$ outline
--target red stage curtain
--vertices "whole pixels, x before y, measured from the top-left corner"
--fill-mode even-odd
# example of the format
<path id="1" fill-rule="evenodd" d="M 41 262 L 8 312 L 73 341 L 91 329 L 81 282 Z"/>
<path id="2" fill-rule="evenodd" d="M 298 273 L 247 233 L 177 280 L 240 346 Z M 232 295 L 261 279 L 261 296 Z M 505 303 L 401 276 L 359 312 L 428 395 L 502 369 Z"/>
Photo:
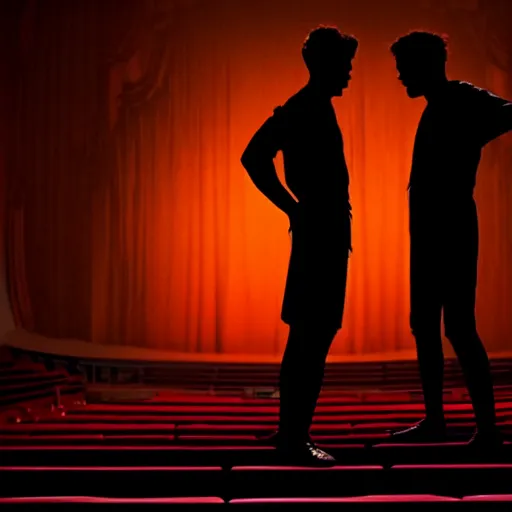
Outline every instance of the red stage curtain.
<path id="1" fill-rule="evenodd" d="M 511 97 L 510 77 L 488 56 L 486 37 L 499 21 L 479 9 L 478 3 L 379 1 L 346 2 L 321 0 L 311 3 L 236 0 L 160 2 L 156 1 L 35 0 L 27 2 L 20 33 L 22 57 L 11 187 L 18 191 L 13 227 L 9 234 L 12 296 L 19 324 L 51 337 L 73 337 L 103 344 L 125 344 L 188 352 L 273 354 L 282 351 L 288 330 L 279 317 L 290 247 L 287 219 L 257 192 L 238 161 L 245 145 L 260 123 L 308 79 L 299 48 L 308 30 L 320 23 L 335 24 L 360 38 L 350 90 L 334 103 L 344 135 L 351 180 L 355 252 L 350 262 L 345 326 L 333 346 L 332 354 L 365 354 L 397 351 L 414 347 L 409 330 L 407 200 L 406 189 L 415 130 L 424 102 L 409 100 L 398 82 L 389 46 L 397 35 L 419 27 L 451 34 L 450 74 Z M 507 350 L 512 336 L 512 305 L 511 146 L 506 139 L 492 143 L 485 151 L 476 193 L 481 217 L 482 239 L 478 318 L 481 333 L 490 351 Z M 509 56 L 512 45 L 504 37 L 493 45 Z"/>
<path id="2" fill-rule="evenodd" d="M 10 199 L 7 191 L 9 187 L 8 170 L 12 168 L 13 162 L 11 150 L 14 140 L 14 107 L 15 94 L 17 83 L 16 79 L 19 60 L 17 45 L 12 43 L 17 39 L 17 24 L 23 6 L 14 0 L 6 0 L 2 5 L 3 11 L 0 17 L 0 68 L 0 266 L 1 270 L 0 279 L 0 329 L 2 333 L 12 329 L 14 325 L 11 303 L 7 287 L 6 273 L 8 261 L 6 255 L 8 248 L 6 244 L 7 227 L 13 210 L 7 203 Z"/>

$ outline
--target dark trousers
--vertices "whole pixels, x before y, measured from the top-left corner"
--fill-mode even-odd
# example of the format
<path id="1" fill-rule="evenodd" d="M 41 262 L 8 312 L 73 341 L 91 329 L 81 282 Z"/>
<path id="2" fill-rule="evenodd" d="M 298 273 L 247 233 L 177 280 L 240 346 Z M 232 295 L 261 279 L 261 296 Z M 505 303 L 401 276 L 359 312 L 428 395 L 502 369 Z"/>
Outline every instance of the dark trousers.
<path id="1" fill-rule="evenodd" d="M 410 278 L 411 290 L 411 328 L 416 341 L 419 368 L 423 389 L 427 417 L 437 420 L 443 417 L 443 384 L 444 362 L 440 327 L 442 312 L 446 336 L 453 347 L 461 367 L 472 402 L 478 428 L 483 431 L 495 426 L 495 407 L 492 381 L 488 356 L 476 328 L 475 310 L 478 252 L 478 224 L 474 200 L 466 203 L 453 205 L 450 210 L 433 212 L 412 208 L 410 229 L 411 239 Z"/>

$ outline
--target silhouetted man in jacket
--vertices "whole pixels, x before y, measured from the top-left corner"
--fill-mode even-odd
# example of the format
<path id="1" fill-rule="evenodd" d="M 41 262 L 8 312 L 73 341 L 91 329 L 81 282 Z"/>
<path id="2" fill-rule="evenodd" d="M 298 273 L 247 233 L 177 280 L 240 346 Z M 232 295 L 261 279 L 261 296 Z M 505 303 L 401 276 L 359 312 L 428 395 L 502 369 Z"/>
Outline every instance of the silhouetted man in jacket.
<path id="1" fill-rule="evenodd" d="M 340 33 L 335 27 L 319 27 L 309 34 L 302 47 L 302 55 L 310 74 L 308 83 L 267 119 L 250 141 L 240 160 L 257 188 L 289 217 L 292 245 L 281 316 L 282 320 L 291 327 L 280 371 L 280 411 L 279 430 L 271 439 L 286 460 L 306 464 L 335 464 L 334 458 L 314 445 L 309 436 L 309 430 L 322 384 L 326 358 L 335 334 L 342 326 L 349 252 L 351 248 L 351 219 L 349 197 L 349 176 L 344 154 L 342 136 L 331 100 L 335 96 L 341 96 L 349 81 L 352 64 L 358 44 L 355 38 Z M 286 184 L 298 201 L 281 184 L 277 176 L 273 160 L 279 150 L 283 152 Z"/>
<path id="2" fill-rule="evenodd" d="M 445 71 L 447 56 L 446 41 L 440 36 L 426 32 L 413 32 L 398 39 L 391 47 L 401 81 L 411 98 L 426 97 L 427 105 L 419 122 L 414 147 L 409 187 L 411 328 L 416 341 L 419 369 L 423 387 L 426 415 L 424 420 L 408 429 L 394 434 L 393 441 L 433 442 L 445 439 L 445 424 L 443 410 L 443 356 L 440 326 L 443 311 L 445 334 L 453 346 L 465 377 L 475 414 L 477 430 L 470 442 L 474 447 L 499 445 L 501 440 L 496 424 L 493 388 L 488 357 L 477 332 L 475 317 L 475 297 L 477 282 L 478 236 L 477 211 L 473 193 L 482 148 L 489 142 L 512 128 L 512 105 L 506 100 L 466 82 L 448 80 Z"/>

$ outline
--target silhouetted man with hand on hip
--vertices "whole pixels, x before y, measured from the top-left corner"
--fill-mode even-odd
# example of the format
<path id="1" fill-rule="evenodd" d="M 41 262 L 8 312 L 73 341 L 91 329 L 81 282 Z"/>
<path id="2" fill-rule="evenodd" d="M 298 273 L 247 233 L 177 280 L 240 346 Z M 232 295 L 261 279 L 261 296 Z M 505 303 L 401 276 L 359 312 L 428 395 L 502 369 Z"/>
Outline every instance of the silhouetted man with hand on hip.
<path id="1" fill-rule="evenodd" d="M 326 357 L 336 332 L 341 328 L 345 299 L 348 259 L 351 248 L 351 218 L 349 198 L 349 176 L 344 156 L 342 136 L 331 100 L 335 96 L 341 96 L 349 81 L 352 64 L 358 45 L 356 38 L 342 34 L 334 27 L 318 27 L 309 34 L 303 45 L 302 54 L 310 75 L 309 82 L 266 120 L 250 141 L 241 159 L 243 165 L 257 188 L 289 217 L 292 240 L 292 246 L 281 316 L 282 320 L 291 327 L 280 371 L 280 416 L 278 432 L 270 438 L 285 460 L 301 464 L 334 465 L 334 458 L 314 445 L 309 436 L 309 430 L 323 380 Z M 286 183 L 298 202 L 288 192 L 278 179 L 273 160 L 279 150 L 283 152 Z"/>
<path id="2" fill-rule="evenodd" d="M 502 440 L 496 426 L 493 388 L 488 357 L 477 332 L 475 316 L 475 299 L 477 280 L 478 236 L 477 212 L 473 194 L 481 151 L 485 144 L 512 128 L 512 103 L 465 82 L 447 80 L 444 66 L 447 58 L 446 41 L 440 36 L 426 32 L 413 32 L 398 39 L 391 47 L 401 81 L 411 98 L 426 97 L 427 105 L 419 122 L 414 146 L 409 188 L 411 328 L 416 341 L 418 361 L 424 396 L 426 415 L 424 420 L 408 429 L 394 434 L 393 441 L 435 442 L 445 439 L 445 424 L 443 410 L 443 372 L 444 362 L 440 326 L 443 310 L 445 333 L 453 347 L 463 371 L 475 414 L 477 429 L 469 444 L 476 447 L 498 446 Z"/>

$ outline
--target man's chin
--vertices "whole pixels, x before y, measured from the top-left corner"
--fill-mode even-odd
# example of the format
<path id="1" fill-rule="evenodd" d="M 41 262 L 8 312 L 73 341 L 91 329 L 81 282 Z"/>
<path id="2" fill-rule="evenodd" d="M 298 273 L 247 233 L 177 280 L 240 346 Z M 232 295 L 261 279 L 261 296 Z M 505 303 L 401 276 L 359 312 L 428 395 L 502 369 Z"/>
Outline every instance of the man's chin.
<path id="1" fill-rule="evenodd" d="M 410 98 L 417 98 L 423 95 L 419 90 L 412 88 L 408 87 L 406 88 L 407 94 Z"/>

